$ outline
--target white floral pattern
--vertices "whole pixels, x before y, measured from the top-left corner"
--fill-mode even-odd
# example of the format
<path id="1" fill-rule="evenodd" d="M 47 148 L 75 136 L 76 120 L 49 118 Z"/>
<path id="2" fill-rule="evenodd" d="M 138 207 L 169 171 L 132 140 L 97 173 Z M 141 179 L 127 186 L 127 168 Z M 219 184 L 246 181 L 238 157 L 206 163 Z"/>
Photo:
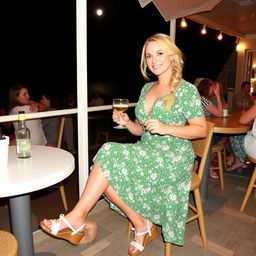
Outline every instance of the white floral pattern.
<path id="1" fill-rule="evenodd" d="M 156 134 L 151 134 L 144 130 L 142 137 L 136 144 L 125 144 L 110 142 L 104 144 L 98 152 L 93 160 L 98 162 L 104 174 L 107 178 L 113 188 L 127 205 L 151 221 L 162 226 L 162 232 L 165 241 L 183 246 L 184 240 L 185 224 L 187 212 L 188 198 L 191 179 L 191 175 L 194 159 L 194 154 L 190 141 L 172 136 L 163 136 Z M 146 116 L 144 108 L 145 95 L 153 83 L 147 83 L 143 88 L 135 110 L 136 117 L 142 126 L 149 117 L 158 119 L 165 124 L 183 126 L 187 124 L 187 119 L 192 119 L 204 116 L 198 92 L 194 85 L 184 81 L 179 86 L 175 92 L 175 101 L 170 111 L 164 111 L 163 98 L 158 100 Z M 110 203 L 111 208 L 124 215 L 116 206 Z"/>

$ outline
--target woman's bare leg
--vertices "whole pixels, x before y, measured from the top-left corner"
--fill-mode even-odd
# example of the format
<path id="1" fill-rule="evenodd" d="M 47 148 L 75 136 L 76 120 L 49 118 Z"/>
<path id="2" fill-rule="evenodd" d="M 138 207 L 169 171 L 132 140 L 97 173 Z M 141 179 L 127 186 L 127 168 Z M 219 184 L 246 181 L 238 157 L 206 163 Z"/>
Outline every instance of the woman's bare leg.
<path id="1" fill-rule="evenodd" d="M 114 189 L 110 186 L 109 185 L 104 194 L 108 197 L 109 200 L 113 202 L 116 206 L 124 212 L 128 218 L 132 223 L 137 233 L 138 232 L 143 232 L 147 231 L 147 219 L 135 211 L 126 204 L 123 201 L 118 195 Z M 142 245 L 144 241 L 144 236 L 136 236 L 136 241 Z M 134 253 L 138 250 L 134 246 L 130 246 L 130 251 Z M 150 230 L 152 228 L 153 224 L 154 223 L 150 222 L 149 223 Z"/>
<path id="2" fill-rule="evenodd" d="M 141 215 L 136 212 L 126 204 L 123 201 L 109 184 L 109 183 L 105 176 L 102 172 L 100 167 L 98 163 L 96 162 L 93 167 L 88 179 L 87 183 L 81 197 L 73 209 L 65 217 L 72 225 L 76 229 L 80 227 L 84 223 L 86 223 L 86 219 L 88 214 L 97 202 L 102 195 L 104 193 L 117 207 L 123 211 L 132 223 L 135 228 L 137 232 L 143 232 L 147 230 L 147 220 Z M 142 236 L 135 238 L 139 243 L 143 244 L 144 236 Z M 44 220 L 44 224 L 50 228 L 52 224 L 50 220 Z M 60 229 L 66 228 L 66 224 L 62 222 Z M 150 229 L 154 224 L 150 222 Z M 132 247 L 131 250 L 137 250 Z"/>
<path id="3" fill-rule="evenodd" d="M 100 168 L 98 163 L 96 162 L 93 166 L 92 170 L 90 174 L 83 192 L 81 197 L 75 206 L 65 217 L 72 225 L 76 230 L 78 228 L 84 223 L 89 212 L 97 202 L 109 185 L 108 181 L 105 177 Z M 49 228 L 50 228 L 52 224 L 50 220 L 49 220 L 44 219 L 44 224 Z M 60 230 L 67 227 L 65 223 L 61 223 Z"/>

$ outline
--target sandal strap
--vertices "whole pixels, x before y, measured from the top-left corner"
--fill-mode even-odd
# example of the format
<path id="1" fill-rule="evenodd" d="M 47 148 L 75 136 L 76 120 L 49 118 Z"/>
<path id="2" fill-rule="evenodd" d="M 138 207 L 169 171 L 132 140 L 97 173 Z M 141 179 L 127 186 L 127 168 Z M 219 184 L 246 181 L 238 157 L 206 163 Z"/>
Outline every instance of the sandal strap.
<path id="1" fill-rule="evenodd" d="M 85 224 L 85 223 L 78 228 L 79 229 L 74 229 L 72 225 L 69 222 L 64 216 L 64 214 L 60 214 L 59 217 L 60 220 L 59 221 L 53 220 L 52 223 L 51 231 L 53 232 L 50 232 L 56 236 L 59 231 L 60 225 L 62 221 L 73 231 L 71 234 L 72 235 L 74 235 L 81 231 L 84 228 Z"/>
<path id="2" fill-rule="evenodd" d="M 150 237 L 151 235 L 151 230 L 149 226 L 149 222 L 147 219 L 147 231 L 141 232 L 136 232 L 135 228 L 131 228 L 132 231 L 134 231 L 135 236 L 142 236 L 148 234 L 149 234 Z"/>
<path id="3" fill-rule="evenodd" d="M 130 243 L 130 244 L 134 246 L 135 247 L 137 247 L 135 248 L 142 252 L 144 249 L 144 247 L 140 244 L 134 240 Z"/>

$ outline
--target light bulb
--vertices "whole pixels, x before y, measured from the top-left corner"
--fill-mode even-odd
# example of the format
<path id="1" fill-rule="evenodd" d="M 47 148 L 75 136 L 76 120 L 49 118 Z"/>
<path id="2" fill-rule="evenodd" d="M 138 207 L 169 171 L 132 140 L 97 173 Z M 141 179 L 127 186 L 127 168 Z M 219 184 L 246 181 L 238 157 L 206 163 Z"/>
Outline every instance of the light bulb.
<path id="1" fill-rule="evenodd" d="M 223 38 L 222 32 L 220 30 L 220 32 L 217 38 L 219 39 L 217 40 L 222 40 Z"/>
<path id="2" fill-rule="evenodd" d="M 201 32 L 204 36 L 207 32 L 206 27 L 206 25 L 203 25 L 203 27 L 201 31 Z"/>
<path id="3" fill-rule="evenodd" d="M 181 23 L 181 27 L 185 28 L 186 26 L 187 28 L 187 23 L 184 17 L 182 17 Z"/>
<path id="4" fill-rule="evenodd" d="M 102 16 L 103 14 L 103 10 L 99 8 L 99 9 L 96 10 L 97 17 L 98 16 Z"/>

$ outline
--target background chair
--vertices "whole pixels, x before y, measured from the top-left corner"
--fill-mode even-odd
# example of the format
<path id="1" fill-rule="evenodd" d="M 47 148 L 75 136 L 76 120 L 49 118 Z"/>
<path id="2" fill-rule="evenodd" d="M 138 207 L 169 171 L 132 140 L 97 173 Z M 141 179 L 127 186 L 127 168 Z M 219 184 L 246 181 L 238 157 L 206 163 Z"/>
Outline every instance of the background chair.
<path id="1" fill-rule="evenodd" d="M 64 186 L 64 183 L 62 182 L 59 183 L 51 187 L 54 188 L 58 188 L 61 194 L 61 196 L 63 204 L 65 211 L 69 210 L 68 209 L 68 207 L 66 197 Z M 60 119 L 59 130 L 58 137 L 57 148 L 61 148 L 62 142 L 63 134 L 65 123 L 65 118 L 63 115 Z"/>
<path id="2" fill-rule="evenodd" d="M 243 211 L 246 205 L 253 188 L 256 188 L 256 183 L 255 185 L 256 179 L 256 165 L 253 172 L 253 173 L 248 186 L 246 191 L 245 196 L 242 203 L 240 210 L 240 212 L 244 212 Z M 247 157 L 249 161 L 255 164 L 256 164 L 256 159 L 253 158 L 248 156 L 249 157 Z M 255 195 L 256 197 L 256 192 Z"/>
<path id="3" fill-rule="evenodd" d="M 18 250 L 18 243 L 15 237 L 15 236 L 10 233 L 6 231 L 0 230 L 0 256 L 17 256 Z"/>
<path id="4" fill-rule="evenodd" d="M 194 195 L 195 206 L 190 203 L 188 206 L 195 214 L 187 219 L 186 224 L 196 219 L 198 219 L 199 226 L 201 234 L 203 245 L 206 249 L 208 246 L 208 242 L 207 242 L 205 226 L 204 219 L 202 204 L 201 200 L 200 189 L 199 189 L 201 182 L 205 166 L 208 153 L 211 143 L 213 132 L 214 124 L 207 121 L 208 129 L 207 137 L 203 139 L 192 140 L 192 144 L 196 157 L 197 157 L 195 161 L 194 168 L 192 175 L 192 180 L 190 190 Z M 165 244 L 165 256 L 171 256 L 171 243 L 167 242 Z M 128 238 L 130 237 L 132 224 L 129 221 L 128 225 L 128 229 L 127 234 Z"/>

